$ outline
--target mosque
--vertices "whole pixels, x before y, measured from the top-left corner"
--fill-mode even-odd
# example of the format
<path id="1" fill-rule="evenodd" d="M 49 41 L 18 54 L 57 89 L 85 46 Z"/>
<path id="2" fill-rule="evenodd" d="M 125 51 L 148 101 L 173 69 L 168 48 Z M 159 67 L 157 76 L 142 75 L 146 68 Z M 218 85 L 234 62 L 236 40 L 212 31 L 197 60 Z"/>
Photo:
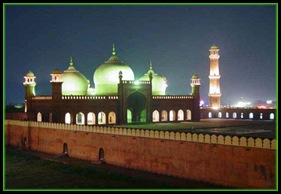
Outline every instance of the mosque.
<path id="1" fill-rule="evenodd" d="M 151 63 L 147 72 L 139 79 L 135 80 L 134 73 L 132 69 L 117 57 L 114 46 L 113 47 L 112 54 L 109 59 L 99 66 L 94 72 L 93 77 L 95 88 L 90 87 L 90 82 L 74 65 L 72 58 L 70 58 L 70 66 L 63 72 L 56 68 L 51 73 L 51 78 L 50 82 L 52 89 L 52 94 L 47 96 L 37 96 L 35 88 L 36 84 L 35 79 L 36 77 L 31 70 L 24 76 L 25 98 L 25 111 L 27 115 L 27 120 L 42 122 L 51 122 L 84 125 L 108 125 L 134 123 L 152 123 L 193 121 L 200 121 L 200 108 L 199 104 L 200 98 L 200 77 L 195 73 L 191 78 L 191 94 L 177 95 L 166 95 L 166 91 L 167 85 L 165 77 L 159 75 L 154 71 Z"/>

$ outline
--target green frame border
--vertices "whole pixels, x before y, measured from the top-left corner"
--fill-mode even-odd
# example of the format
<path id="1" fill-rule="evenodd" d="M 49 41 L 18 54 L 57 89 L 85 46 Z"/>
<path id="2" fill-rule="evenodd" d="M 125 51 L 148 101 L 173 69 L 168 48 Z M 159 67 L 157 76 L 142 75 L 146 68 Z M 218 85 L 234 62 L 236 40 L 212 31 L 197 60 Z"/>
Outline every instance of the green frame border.
<path id="1" fill-rule="evenodd" d="M 65 191 L 207 191 L 268 191 L 278 191 L 278 3 L 3 3 L 3 191 Z M 5 157 L 6 153 L 5 146 L 6 145 L 5 138 L 5 114 L 6 100 L 5 96 L 6 86 L 5 82 L 6 78 L 5 76 L 6 68 L 5 70 L 6 60 L 6 54 L 5 50 L 6 46 L 6 37 L 5 30 L 6 24 L 5 19 L 7 6 L 33 6 L 31 5 L 42 6 L 54 6 L 52 5 L 61 6 L 110 6 L 119 5 L 126 6 L 149 6 L 184 6 L 182 5 L 188 6 L 197 5 L 204 6 L 208 5 L 209 6 L 213 5 L 218 6 L 218 5 L 225 6 L 239 6 L 243 5 L 246 6 L 250 5 L 259 6 L 275 6 L 276 12 L 276 32 L 275 36 L 276 40 L 276 173 L 276 189 L 5 189 L 6 182 L 5 177 Z"/>

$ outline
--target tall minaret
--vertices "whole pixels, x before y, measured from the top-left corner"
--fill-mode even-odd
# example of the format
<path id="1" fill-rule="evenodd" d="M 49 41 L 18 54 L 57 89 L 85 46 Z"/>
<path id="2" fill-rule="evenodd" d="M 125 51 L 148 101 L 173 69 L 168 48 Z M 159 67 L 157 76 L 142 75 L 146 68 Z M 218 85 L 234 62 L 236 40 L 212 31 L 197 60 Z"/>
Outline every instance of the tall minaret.
<path id="1" fill-rule="evenodd" d="M 221 106 L 220 101 L 221 94 L 220 87 L 220 83 L 219 64 L 219 57 L 220 57 L 219 53 L 219 49 L 217 46 L 213 45 L 210 49 L 210 56 L 209 54 L 210 62 L 210 73 L 209 77 L 210 81 L 209 90 L 209 107 L 215 108 L 219 108 Z"/>

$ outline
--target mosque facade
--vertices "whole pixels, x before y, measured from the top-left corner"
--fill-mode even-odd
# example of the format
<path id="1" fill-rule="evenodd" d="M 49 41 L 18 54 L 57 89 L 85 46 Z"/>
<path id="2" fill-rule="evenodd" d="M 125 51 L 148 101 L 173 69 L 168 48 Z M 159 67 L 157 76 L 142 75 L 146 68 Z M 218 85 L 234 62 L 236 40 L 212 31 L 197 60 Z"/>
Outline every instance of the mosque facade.
<path id="1" fill-rule="evenodd" d="M 200 79 L 198 75 L 194 74 L 191 79 L 191 94 L 177 95 L 166 95 L 167 82 L 166 78 L 155 73 L 151 63 L 148 70 L 140 79 L 136 80 L 132 69 L 117 57 L 114 46 L 112 53 L 109 59 L 99 66 L 95 71 L 93 75 L 93 80 L 95 84 L 95 88 L 90 87 L 90 81 L 80 72 L 75 68 L 71 57 L 69 67 L 63 72 L 56 68 L 51 73 L 51 78 L 50 82 L 52 89 L 52 94 L 47 96 L 36 95 L 36 85 L 34 72 L 30 71 L 24 76 L 25 98 L 25 111 L 27 115 L 27 120 L 42 122 L 49 122 L 84 125 L 108 125 L 134 123 L 154 123 L 177 122 L 189 122 L 200 121 L 200 108 L 199 104 L 200 98 Z"/>

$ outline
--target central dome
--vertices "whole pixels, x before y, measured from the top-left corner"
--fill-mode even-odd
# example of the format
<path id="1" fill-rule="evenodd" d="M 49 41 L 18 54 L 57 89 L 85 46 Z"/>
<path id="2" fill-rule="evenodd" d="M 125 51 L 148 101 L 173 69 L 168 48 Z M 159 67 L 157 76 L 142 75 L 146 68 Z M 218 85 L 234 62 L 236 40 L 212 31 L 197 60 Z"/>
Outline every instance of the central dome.
<path id="1" fill-rule="evenodd" d="M 93 76 L 93 81 L 94 79 L 96 94 L 99 95 L 114 95 L 118 94 L 119 73 L 121 71 L 123 76 L 122 80 L 134 80 L 134 73 L 131 68 L 127 65 L 120 61 L 116 55 L 114 45 L 112 55 L 105 63 L 100 65 L 96 70 Z"/>

